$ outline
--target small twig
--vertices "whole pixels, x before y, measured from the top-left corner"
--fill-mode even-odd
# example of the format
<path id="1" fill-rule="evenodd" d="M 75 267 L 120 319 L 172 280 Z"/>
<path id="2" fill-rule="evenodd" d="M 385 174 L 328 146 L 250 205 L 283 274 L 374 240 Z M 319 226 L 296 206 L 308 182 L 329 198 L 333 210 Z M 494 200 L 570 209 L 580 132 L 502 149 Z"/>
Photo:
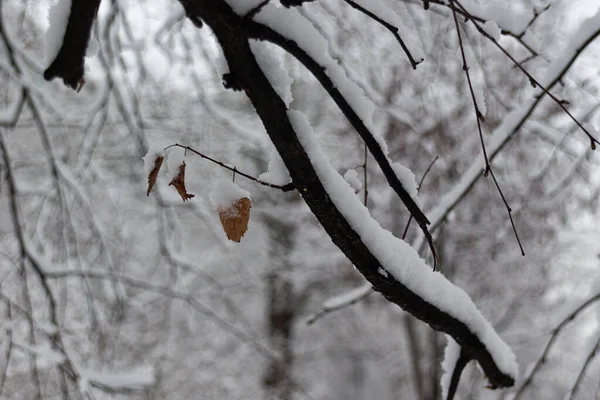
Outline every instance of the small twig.
<path id="1" fill-rule="evenodd" d="M 399 29 L 393 25 L 387 22 L 370 11 L 361 6 L 352 0 L 344 0 L 348 5 L 362 13 L 375 21 L 391 32 L 396 39 L 399 43 L 408 58 L 412 68 L 416 69 L 417 65 L 425 61 L 422 59 L 416 61 L 410 52 L 408 48 L 398 33 Z M 426 1 L 425 9 L 429 8 L 428 7 L 428 2 Z"/>
<path id="2" fill-rule="evenodd" d="M 368 207 L 368 177 L 367 170 L 368 148 L 366 142 L 364 145 L 364 162 L 362 166 L 363 170 L 364 190 L 364 203 L 365 207 Z"/>
<path id="3" fill-rule="evenodd" d="M 546 345 L 540 357 L 537 361 L 529 374 L 515 395 L 513 400 L 518 400 L 524 392 L 526 388 L 530 385 L 534 377 L 546 360 L 551 347 L 552 347 L 562 329 L 576 318 L 575 317 L 593 303 L 600 300 L 600 293 L 598 293 L 586 301 L 568 315 L 551 331 L 551 336 Z"/>
<path id="4" fill-rule="evenodd" d="M 338 301 L 333 304 L 328 304 L 328 301 L 323 303 L 321 310 L 309 316 L 306 320 L 306 324 L 310 325 L 325 316 L 331 313 L 353 305 L 361 301 L 374 292 L 373 286 L 367 283 L 363 286 L 352 290 L 352 291 L 343 295 L 348 297 L 342 301 Z"/>
<path id="5" fill-rule="evenodd" d="M 454 368 L 451 378 L 447 396 L 445 400 L 453 400 L 457 390 L 461 375 L 464 369 L 470 360 L 468 356 L 462 350 Z"/>
<path id="6" fill-rule="evenodd" d="M 489 171 L 491 176 L 498 191 L 507 210 L 508 214 L 512 227 L 514 233 L 520 249 L 522 256 L 525 256 L 525 252 L 519 237 L 512 215 L 512 210 L 507 201 L 497 181 L 494 172 L 490 166 Z"/>
<path id="7" fill-rule="evenodd" d="M 182 145 L 177 143 L 166 147 L 164 150 L 174 147 L 182 148 L 186 151 L 189 151 L 226 169 L 233 172 L 233 178 L 235 181 L 235 175 L 237 174 L 264 186 L 270 187 L 276 189 L 282 190 L 283 192 L 287 192 L 295 190 L 295 186 L 293 182 L 283 185 L 278 185 L 271 183 L 263 181 L 248 174 L 244 173 L 240 171 L 235 167 L 231 167 L 227 165 L 220 161 L 214 159 L 188 146 Z"/>
<path id="8" fill-rule="evenodd" d="M 511 60 L 518 69 L 526 76 L 533 87 L 538 87 L 556 103 L 579 127 L 588 137 L 590 140 L 590 146 L 594 151 L 596 147 L 596 144 L 600 144 L 600 142 L 584 127 L 582 123 L 578 121 L 566 107 L 567 101 L 559 99 L 537 80 L 503 47 L 491 36 L 483 29 L 480 25 L 461 4 L 458 0 L 450 0 L 453 11 L 454 13 L 455 8 L 452 4 L 456 3 L 468 20 L 472 22 L 478 32 L 488 39 L 507 57 Z M 593 36 L 588 40 L 592 40 Z"/>
<path id="9" fill-rule="evenodd" d="M 463 62 L 463 70 L 466 76 L 472 101 L 474 107 L 477 126 L 479 136 L 485 163 L 484 174 L 485 178 L 491 173 L 495 185 L 503 201 L 508 213 L 510 221 L 522 254 L 524 257 L 525 253 L 516 229 L 512 215 L 511 209 L 492 170 L 491 164 L 488 157 L 481 126 L 481 122 L 484 118 L 478 106 L 475 95 L 470 75 L 463 43 L 462 36 L 457 16 L 457 11 L 454 3 L 459 4 L 457 0 L 450 0 L 450 4 L 457 33 L 459 45 Z M 464 14 L 467 14 L 466 9 Z"/>
<path id="10" fill-rule="evenodd" d="M 245 18 L 250 20 L 254 18 L 269 2 L 271 0 L 264 0 L 255 7 L 248 12 L 244 17 Z"/>
<path id="11" fill-rule="evenodd" d="M 425 178 L 439 157 L 437 156 L 436 156 L 429 165 L 422 176 L 417 188 L 417 193 L 419 193 Z M 401 238 L 404 240 L 406 238 L 407 232 L 411 223 L 413 218 L 412 215 L 410 215 Z M 434 271 L 435 269 L 435 265 L 434 266 Z M 434 262 L 435 263 L 435 259 Z"/>
<path id="12" fill-rule="evenodd" d="M 485 164 L 485 169 L 484 176 L 487 176 L 491 167 L 484 142 L 481 124 L 481 120 L 483 119 L 483 115 L 480 110 L 477 103 L 467 62 L 462 37 L 455 7 L 453 5 L 455 0 L 450 0 L 451 7 L 453 15 L 454 23 L 456 28 L 458 40 L 462 58 L 463 64 L 462 68 L 466 75 L 470 93 L 474 108 L 479 136 L 483 153 Z"/>
<path id="13" fill-rule="evenodd" d="M 600 336 L 597 341 L 595 346 L 586 358 L 585 362 L 584 362 L 576 380 L 573 386 L 570 391 L 568 400 L 572 400 L 575 399 L 575 396 L 583 379 L 588 368 L 594 358 L 600 350 Z"/>

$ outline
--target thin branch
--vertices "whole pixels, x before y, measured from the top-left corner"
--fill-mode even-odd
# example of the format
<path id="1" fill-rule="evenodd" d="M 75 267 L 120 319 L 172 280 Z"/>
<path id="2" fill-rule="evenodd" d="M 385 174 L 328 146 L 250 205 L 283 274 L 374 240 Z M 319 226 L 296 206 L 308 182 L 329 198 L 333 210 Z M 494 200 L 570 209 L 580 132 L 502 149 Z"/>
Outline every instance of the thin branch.
<path id="1" fill-rule="evenodd" d="M 419 193 L 425 178 L 435 163 L 438 159 L 440 157 L 436 156 L 429 165 L 423 174 L 417 188 L 417 193 Z M 408 220 L 401 238 L 404 240 L 405 239 L 410 225 L 412 220 L 412 215 L 410 215 Z"/>
<path id="2" fill-rule="evenodd" d="M 507 201 L 502 191 L 493 171 L 490 166 L 489 171 L 492 177 L 494 183 L 501 197 L 507 211 L 511 224 L 514 233 L 520 249 L 522 256 L 525 256 L 525 252 L 519 237 L 512 215 L 512 210 Z"/>
<path id="3" fill-rule="evenodd" d="M 483 154 L 485 163 L 484 168 L 484 176 L 487 176 L 491 168 L 485 145 L 481 125 L 481 120 L 483 120 L 483 115 L 480 110 L 477 103 L 467 62 L 460 28 L 455 7 L 452 5 L 452 12 L 462 58 L 463 64 L 462 68 L 466 75 L 470 93 L 475 112 L 476 122 Z M 450 4 L 453 5 L 454 0 L 450 0 Z"/>
<path id="4" fill-rule="evenodd" d="M 281 190 L 284 192 L 292 191 L 296 189 L 293 182 L 289 183 L 285 185 L 278 185 L 271 183 L 263 181 L 248 174 L 242 172 L 235 167 L 231 167 L 196 150 L 188 146 L 182 145 L 177 143 L 166 147 L 164 150 L 174 147 L 178 147 L 184 149 L 193 153 L 224 168 L 232 172 L 234 179 L 236 174 L 244 177 L 255 182 L 264 186 Z"/>
<path id="5" fill-rule="evenodd" d="M 470 22 L 471 21 L 480 34 L 482 35 L 492 42 L 504 55 L 510 59 L 513 63 L 529 80 L 533 87 L 538 87 L 556 103 L 579 127 L 587 136 L 590 141 L 590 145 L 592 149 L 596 149 L 596 144 L 600 144 L 600 143 L 583 125 L 578 119 L 574 117 L 570 111 L 566 107 L 567 102 L 563 100 L 558 99 L 555 95 L 550 92 L 549 87 L 553 87 L 553 84 L 548 85 L 548 88 L 543 85 L 528 72 L 512 55 L 491 36 L 481 26 L 461 4 L 458 0 L 450 0 L 452 9 L 454 10 L 454 6 L 452 4 L 456 3 L 463 12 Z M 579 49 L 576 49 L 575 53 L 579 52 L 589 44 L 596 36 L 600 35 L 600 28 L 596 33 L 588 38 Z"/>
<path id="6" fill-rule="evenodd" d="M 364 190 L 364 196 L 363 200 L 365 207 L 368 207 L 368 174 L 367 167 L 368 153 L 368 149 L 366 143 L 364 145 L 364 161 L 362 166 L 363 170 Z M 412 218 L 412 213 L 411 216 Z"/>
<path id="7" fill-rule="evenodd" d="M 267 347 L 234 325 L 226 321 L 209 308 L 201 303 L 190 294 L 147 282 L 128 276 L 105 271 L 76 269 L 63 269 L 59 270 L 43 271 L 47 279 L 59 279 L 71 277 L 106 280 L 115 282 L 147 291 L 154 292 L 175 299 L 182 301 L 188 304 L 196 310 L 209 317 L 242 342 L 248 344 L 260 354 L 270 359 L 276 357 Z"/>
<path id="8" fill-rule="evenodd" d="M 464 369 L 470 360 L 468 356 L 461 349 L 460 355 L 457 361 L 453 370 L 447 395 L 446 400 L 453 400 L 457 390 L 461 375 Z"/>
<path id="9" fill-rule="evenodd" d="M 368 297 L 374 291 L 372 285 L 368 283 L 364 285 L 354 289 L 349 292 L 331 298 L 324 302 L 321 308 L 318 312 L 311 315 L 306 319 L 306 323 L 310 325 L 327 315 L 333 312 L 343 309 L 359 302 Z"/>
<path id="10" fill-rule="evenodd" d="M 393 25 L 389 23 L 370 11 L 366 9 L 352 0 L 342 0 L 350 6 L 355 9 L 372 19 L 378 23 L 391 32 L 398 42 L 407 56 L 411 65 L 411 67 L 415 70 L 418 64 L 422 63 L 425 60 L 423 59 L 416 61 L 410 52 L 410 51 L 402 39 L 399 34 L 399 29 Z"/>
<path id="11" fill-rule="evenodd" d="M 253 19 L 269 2 L 271 0 L 264 0 L 248 12 L 245 16 L 245 18 L 249 19 Z"/>
<path id="12" fill-rule="evenodd" d="M 575 319 L 582 311 L 595 302 L 600 300 L 600 292 L 586 301 L 569 314 L 551 331 L 551 335 L 541 355 L 518 390 L 513 399 L 518 400 L 530 384 L 532 383 L 533 379 L 540 369 L 547 358 L 549 352 L 554 343 L 557 339 L 562 329 Z"/>
<path id="13" fill-rule="evenodd" d="M 586 372 L 590 365 L 593 359 L 597 356 L 600 349 L 600 337 L 599 337 L 593 349 L 589 352 L 587 357 L 581 368 L 577 378 L 573 386 L 569 392 L 569 396 L 568 400 L 574 400 L 577 393 L 582 382 Z"/>
<path id="14" fill-rule="evenodd" d="M 329 76 L 326 69 L 315 60 L 295 42 L 286 38 L 268 26 L 251 21 L 246 21 L 249 38 L 268 41 L 280 47 L 301 62 L 320 83 L 359 135 L 367 145 L 373 157 L 379 166 L 390 186 L 396 193 L 417 222 L 425 237 L 434 258 L 437 259 L 437 254 L 432 237 L 428 229 L 429 220 L 405 189 L 392 167 L 388 158 L 377 140 Z"/>
<path id="15" fill-rule="evenodd" d="M 482 133 L 481 122 L 484 118 L 477 103 L 468 66 L 463 43 L 462 36 L 457 16 L 456 8 L 454 5 L 454 0 L 450 0 L 451 7 L 463 63 L 463 67 L 462 68 L 466 75 L 470 93 L 474 109 L 479 137 L 483 154 L 485 164 L 484 169 L 484 176 L 486 177 L 491 173 L 495 185 L 503 201 L 509 216 L 510 221 L 522 255 L 525 256 L 525 253 L 517 232 L 511 212 L 511 209 L 506 199 L 492 170 L 492 167 L 487 152 Z"/>
<path id="16" fill-rule="evenodd" d="M 4 356 L 4 367 L 0 376 L 0 397 L 1 399 L 7 377 L 7 373 L 11 359 L 11 357 L 13 346 L 13 331 L 12 328 L 8 338 L 8 342 Z M 9 321 L 9 323 L 12 323 L 12 315 L 11 308 L 12 306 L 10 302 L 7 302 L 7 310 L 5 318 L 6 321 Z"/>

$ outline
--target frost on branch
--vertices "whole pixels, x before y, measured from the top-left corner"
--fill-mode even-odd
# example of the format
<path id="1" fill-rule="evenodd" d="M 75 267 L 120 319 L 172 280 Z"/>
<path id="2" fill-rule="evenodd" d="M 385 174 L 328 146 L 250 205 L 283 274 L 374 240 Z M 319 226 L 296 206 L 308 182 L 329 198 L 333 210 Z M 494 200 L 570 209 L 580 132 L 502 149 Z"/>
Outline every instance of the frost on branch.
<path id="1" fill-rule="evenodd" d="M 488 321 L 483 317 L 467 294 L 447 280 L 442 274 L 433 271 L 410 245 L 394 236 L 388 231 L 382 228 L 370 215 L 368 210 L 355 196 L 352 190 L 344 180 L 331 166 L 326 156 L 313 137 L 312 130 L 305 116 L 298 111 L 288 111 L 289 118 L 318 176 L 331 200 L 381 265 L 384 270 L 402 285 L 426 302 L 466 325 L 470 333 L 478 339 L 492 358 L 495 366 L 504 376 L 500 379 L 495 378 L 495 382 L 490 382 L 492 387 L 512 385 L 517 375 L 518 369 L 515 356 L 494 330 Z M 454 337 L 463 346 L 464 338 Z M 478 359 L 484 370 L 488 367 Z M 471 357 L 476 358 L 473 354 L 467 354 Z M 488 379 L 492 380 L 488 373 Z"/>

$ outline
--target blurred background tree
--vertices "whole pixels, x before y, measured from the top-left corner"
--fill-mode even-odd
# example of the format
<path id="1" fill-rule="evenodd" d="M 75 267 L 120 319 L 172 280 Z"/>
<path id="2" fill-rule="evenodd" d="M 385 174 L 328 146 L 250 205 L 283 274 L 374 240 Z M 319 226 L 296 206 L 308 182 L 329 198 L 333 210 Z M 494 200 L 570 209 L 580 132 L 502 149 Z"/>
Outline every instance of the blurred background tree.
<path id="1" fill-rule="evenodd" d="M 438 398 L 444 338 L 374 293 L 307 324 L 327 299 L 364 286 L 365 281 L 334 246 L 296 193 L 282 193 L 236 177 L 236 182 L 252 193 L 253 208 L 249 231 L 239 245 L 227 242 L 208 194 L 214 181 L 231 173 L 188 153 L 187 189 L 197 196 L 184 204 L 163 179 L 148 198 L 142 160 L 148 149 L 180 142 L 257 177 L 266 170 L 273 148 L 245 95 L 221 89 L 222 56 L 209 30 L 194 28 L 177 2 L 103 1 L 94 30 L 98 54 L 87 60 L 86 85 L 79 94 L 42 80 L 47 1 L 2 0 L 0 26 L 0 146 L 2 151 L 0 193 L 0 397 L 14 399 L 78 398 L 327 399 Z M 546 99 L 494 160 L 495 173 L 510 206 L 527 255 L 521 256 L 503 203 L 490 178 L 479 179 L 444 216 L 434 232 L 442 273 L 468 293 L 516 353 L 525 377 L 541 353 L 554 328 L 568 313 L 600 290 L 597 237 L 598 181 L 593 172 L 598 162 L 585 137 L 553 102 Z M 433 4 L 427 13 L 417 0 L 398 2 L 397 10 L 425 53 L 425 60 L 413 71 L 392 34 L 340 1 L 305 4 L 303 12 L 329 40 L 331 53 L 379 107 L 374 130 L 386 137 L 392 159 L 413 170 L 419 180 L 437 156 L 419 192 L 426 212 L 445 205 L 439 201 L 455 187 L 481 148 L 450 10 Z M 306 113 L 339 172 L 357 176 L 357 193 L 384 227 L 401 237 L 409 217 L 365 152 L 364 146 L 318 84 L 297 63 L 270 46 L 264 45 L 293 74 L 293 106 Z M 535 93 L 527 78 L 474 29 L 465 28 L 465 46 L 475 87 L 485 100 L 484 137 Z M 600 338 L 600 312 L 596 301 L 560 334 L 539 372 L 522 393 L 522 398 L 564 398 Z M 501 43 L 535 76 L 543 76 L 549 62 L 560 55 L 582 14 L 572 2 L 515 2 L 514 7 L 541 12 L 523 37 L 504 35 Z M 556 94 L 570 101 L 570 110 L 582 121 L 598 127 L 598 44 L 592 44 L 563 80 Z M 515 391 L 486 391 L 481 372 L 469 367 L 460 387 L 461 398 L 486 399 L 514 395 Z M 598 358 L 592 358 L 575 394 L 586 399 L 599 391 Z M 408 242 L 420 244 L 415 223 L 407 232 Z M 57 271 L 45 278 L 39 270 Z"/>

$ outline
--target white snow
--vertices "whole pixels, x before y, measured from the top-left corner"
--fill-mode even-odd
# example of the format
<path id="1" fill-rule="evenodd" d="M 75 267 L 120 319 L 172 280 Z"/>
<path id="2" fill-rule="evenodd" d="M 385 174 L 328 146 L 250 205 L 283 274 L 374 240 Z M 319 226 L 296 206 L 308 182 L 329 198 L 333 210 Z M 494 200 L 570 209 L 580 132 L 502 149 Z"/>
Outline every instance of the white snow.
<path id="1" fill-rule="evenodd" d="M 105 372 L 86 370 L 82 370 L 80 373 L 81 376 L 80 391 L 89 389 L 89 384 L 108 387 L 114 390 L 125 389 L 141 389 L 146 387 L 153 386 L 156 382 L 156 378 L 154 369 L 150 367 L 142 367 L 131 371 Z"/>
<path id="2" fill-rule="evenodd" d="M 487 108 L 485 98 L 485 93 L 483 89 L 478 87 L 474 87 L 473 90 L 475 96 L 475 100 L 478 108 L 482 115 L 485 117 L 487 112 Z"/>
<path id="3" fill-rule="evenodd" d="M 162 147 L 151 147 L 143 158 L 145 174 L 146 176 L 150 174 L 155 165 L 156 158 L 160 156 L 165 157 L 165 153 Z M 163 160 L 163 164 L 164 162 L 166 160 Z"/>
<path id="4" fill-rule="evenodd" d="M 391 164 L 393 170 L 400 181 L 402 185 L 411 197 L 419 207 L 422 207 L 421 201 L 418 197 L 418 187 L 414 173 L 411 170 L 396 162 Z"/>
<path id="5" fill-rule="evenodd" d="M 279 97 L 283 100 L 288 108 L 293 100 L 291 86 L 293 82 L 287 71 L 282 68 L 281 62 L 268 47 L 266 43 L 255 40 L 250 40 L 250 47 L 261 69 L 265 74 L 271 85 L 277 93 Z"/>
<path id="6" fill-rule="evenodd" d="M 173 148 L 165 154 L 165 160 L 163 160 L 163 167 L 166 166 L 166 173 L 170 182 L 172 180 L 179 174 L 179 168 L 185 161 L 185 153 L 183 149 L 177 148 Z"/>
<path id="7" fill-rule="evenodd" d="M 59 53 L 66 31 L 71 8 L 71 0 L 59 0 L 51 6 L 49 16 L 49 26 L 46 33 L 45 44 L 45 60 L 47 67 L 51 64 Z"/>
<path id="8" fill-rule="evenodd" d="M 262 0 L 225 0 L 231 7 L 236 14 L 241 15 L 245 15 L 264 1 Z"/>
<path id="9" fill-rule="evenodd" d="M 540 83 L 544 86 L 550 85 L 559 74 L 569 66 L 571 60 L 577 52 L 581 50 L 588 40 L 592 37 L 597 35 L 600 30 L 600 8 L 597 13 L 583 22 L 577 32 L 572 36 L 568 45 L 559 57 L 552 61 Z"/>
<path id="10" fill-rule="evenodd" d="M 13 344 L 22 350 L 35 355 L 41 358 L 46 361 L 51 365 L 59 365 L 65 362 L 66 360 L 65 356 L 61 353 L 55 350 L 51 349 L 48 343 L 37 345 L 31 345 L 27 343 L 21 341 L 13 337 Z"/>
<path id="11" fill-rule="evenodd" d="M 369 284 L 367 284 L 356 288 L 337 296 L 327 299 L 323 304 L 323 309 L 336 309 L 345 306 L 346 304 L 350 304 L 371 291 L 372 291 L 372 286 Z"/>
<path id="12" fill-rule="evenodd" d="M 448 392 L 453 371 L 460 356 L 460 347 L 452 337 L 446 335 L 447 340 L 447 344 L 445 348 L 444 354 L 444 358 L 441 365 L 443 370 L 443 374 L 440 382 L 442 390 L 442 399 L 448 398 L 447 397 Z"/>
<path id="13" fill-rule="evenodd" d="M 250 193 L 240 187 L 229 179 L 220 179 L 215 182 L 210 194 L 210 199 L 216 208 L 227 208 L 238 200 L 245 197 L 250 198 Z"/>
<path id="14" fill-rule="evenodd" d="M 501 36 L 501 30 L 496 22 L 492 21 L 487 21 L 481 26 L 484 31 L 489 35 L 496 41 L 499 41 Z"/>
<path id="15" fill-rule="evenodd" d="M 484 318 L 466 293 L 447 280 L 441 273 L 433 271 L 410 245 L 394 236 L 370 216 L 369 212 L 356 197 L 349 186 L 330 164 L 327 157 L 313 137 L 312 128 L 304 115 L 297 111 L 288 111 L 288 116 L 320 179 L 333 202 L 348 221 L 353 229 L 359 234 L 363 242 L 380 262 L 384 269 L 409 289 L 436 307 L 464 323 L 484 344 L 501 371 L 516 378 L 518 370 L 514 354 L 493 329 L 489 322 Z"/>
<path id="16" fill-rule="evenodd" d="M 271 146 L 270 155 L 267 172 L 263 173 L 257 178 L 266 182 L 271 183 L 282 186 L 291 182 L 291 178 L 288 171 L 286 166 L 285 166 L 281 157 L 274 147 L 275 146 Z"/>
<path id="17" fill-rule="evenodd" d="M 288 39 L 292 40 L 314 60 L 322 66 L 330 79 L 362 120 L 368 127 L 370 123 L 375 106 L 366 96 L 363 90 L 355 83 L 348 78 L 345 72 L 335 60 L 328 53 L 328 42 L 315 28 L 312 24 L 308 21 L 294 8 L 287 9 L 279 7 L 271 2 L 255 17 L 255 21 L 266 25 Z"/>
<path id="18" fill-rule="evenodd" d="M 474 0 L 463 0 L 459 3 L 472 15 L 487 21 L 494 21 L 500 29 L 518 34 L 524 31 L 528 23 L 533 17 L 533 11 L 530 9 L 518 4 L 514 4 L 508 7 L 500 2 L 495 4 L 490 2 L 485 2 L 481 4 L 477 4 Z"/>
<path id="19" fill-rule="evenodd" d="M 350 186 L 354 191 L 355 193 L 359 193 L 362 189 L 362 183 L 359 177 L 358 172 L 354 169 L 348 169 L 344 175 L 344 179 Z"/>

